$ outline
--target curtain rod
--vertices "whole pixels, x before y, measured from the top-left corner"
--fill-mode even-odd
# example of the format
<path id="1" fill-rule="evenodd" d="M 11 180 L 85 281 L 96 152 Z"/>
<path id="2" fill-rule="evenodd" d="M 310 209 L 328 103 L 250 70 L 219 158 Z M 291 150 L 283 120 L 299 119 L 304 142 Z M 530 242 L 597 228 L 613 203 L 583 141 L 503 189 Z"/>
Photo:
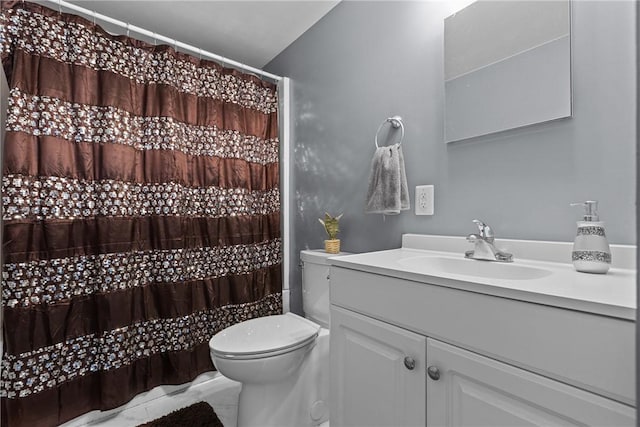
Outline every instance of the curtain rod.
<path id="1" fill-rule="evenodd" d="M 52 3 L 57 5 L 60 11 L 62 7 L 78 12 L 91 17 L 96 20 L 107 22 L 133 32 L 153 38 L 155 40 L 164 42 L 172 46 L 176 47 L 196 53 L 201 56 L 205 56 L 214 60 L 220 62 L 224 65 L 229 65 L 235 68 L 262 76 L 275 82 L 282 80 L 282 77 L 236 61 L 227 58 L 191 45 L 170 38 L 131 24 L 110 17 L 68 2 L 63 0 L 44 0 L 47 2 Z"/>

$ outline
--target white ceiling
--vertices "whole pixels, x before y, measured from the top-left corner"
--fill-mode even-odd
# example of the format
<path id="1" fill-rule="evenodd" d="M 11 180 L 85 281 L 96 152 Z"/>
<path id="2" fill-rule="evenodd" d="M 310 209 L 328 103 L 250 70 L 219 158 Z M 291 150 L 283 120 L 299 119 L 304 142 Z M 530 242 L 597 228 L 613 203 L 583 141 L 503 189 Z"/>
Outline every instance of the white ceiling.
<path id="1" fill-rule="evenodd" d="M 182 0 L 164 1 L 142 0 L 70 0 L 70 2 L 85 8 L 203 49 L 242 63 L 258 68 L 262 68 L 335 6 L 340 0 L 324 0 L 312 1 L 304 0 L 273 1 L 269 0 L 257 1 L 231 0 L 223 1 L 211 0 L 205 1 Z M 108 31 L 123 34 L 127 31 L 108 24 L 100 24 Z M 51 1 L 39 0 L 38 2 L 52 8 L 58 8 L 55 0 Z M 131 37 L 146 39 L 132 32 Z"/>

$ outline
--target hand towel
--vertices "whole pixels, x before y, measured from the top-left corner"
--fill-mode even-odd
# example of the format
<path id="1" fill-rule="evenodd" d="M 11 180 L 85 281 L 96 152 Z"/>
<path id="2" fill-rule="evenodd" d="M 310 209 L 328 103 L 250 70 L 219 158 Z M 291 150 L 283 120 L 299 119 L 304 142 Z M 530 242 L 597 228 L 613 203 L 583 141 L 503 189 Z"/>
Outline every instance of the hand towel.
<path id="1" fill-rule="evenodd" d="M 406 177 L 403 154 L 400 144 L 377 148 L 372 159 L 366 202 L 365 213 L 369 213 L 389 215 L 399 214 L 403 210 L 408 210 L 410 206 L 407 181 Z"/>

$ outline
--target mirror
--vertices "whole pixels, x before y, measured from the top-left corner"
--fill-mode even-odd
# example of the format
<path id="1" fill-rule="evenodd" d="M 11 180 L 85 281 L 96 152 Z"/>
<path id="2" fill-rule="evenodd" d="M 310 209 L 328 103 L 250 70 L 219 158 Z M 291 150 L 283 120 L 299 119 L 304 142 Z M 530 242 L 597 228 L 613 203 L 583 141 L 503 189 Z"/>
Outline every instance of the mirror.
<path id="1" fill-rule="evenodd" d="M 444 29 L 445 97 L 445 142 L 451 142 L 571 116 L 571 77 L 570 0 L 536 1 L 498 1 L 480 0 L 445 19 Z"/>

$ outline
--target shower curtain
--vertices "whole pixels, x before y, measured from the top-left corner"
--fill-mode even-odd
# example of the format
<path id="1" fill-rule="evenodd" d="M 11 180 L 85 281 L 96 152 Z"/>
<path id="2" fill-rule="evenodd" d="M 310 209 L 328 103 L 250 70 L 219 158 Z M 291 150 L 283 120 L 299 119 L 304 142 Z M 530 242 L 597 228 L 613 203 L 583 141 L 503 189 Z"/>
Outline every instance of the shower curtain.
<path id="1" fill-rule="evenodd" d="M 3 268 L 2 275 L 3 353 L 1 381 L 2 426 L 53 426 L 93 409 L 110 409 L 157 385 L 183 383 L 212 368 L 207 341 L 219 330 L 242 320 L 281 312 L 281 259 L 277 105 L 276 87 L 256 77 L 175 51 L 170 46 L 156 46 L 123 36 L 113 36 L 88 20 L 28 2 L 2 2 L 0 18 L 0 55 L 10 86 L 2 181 L 3 203 Z"/>

